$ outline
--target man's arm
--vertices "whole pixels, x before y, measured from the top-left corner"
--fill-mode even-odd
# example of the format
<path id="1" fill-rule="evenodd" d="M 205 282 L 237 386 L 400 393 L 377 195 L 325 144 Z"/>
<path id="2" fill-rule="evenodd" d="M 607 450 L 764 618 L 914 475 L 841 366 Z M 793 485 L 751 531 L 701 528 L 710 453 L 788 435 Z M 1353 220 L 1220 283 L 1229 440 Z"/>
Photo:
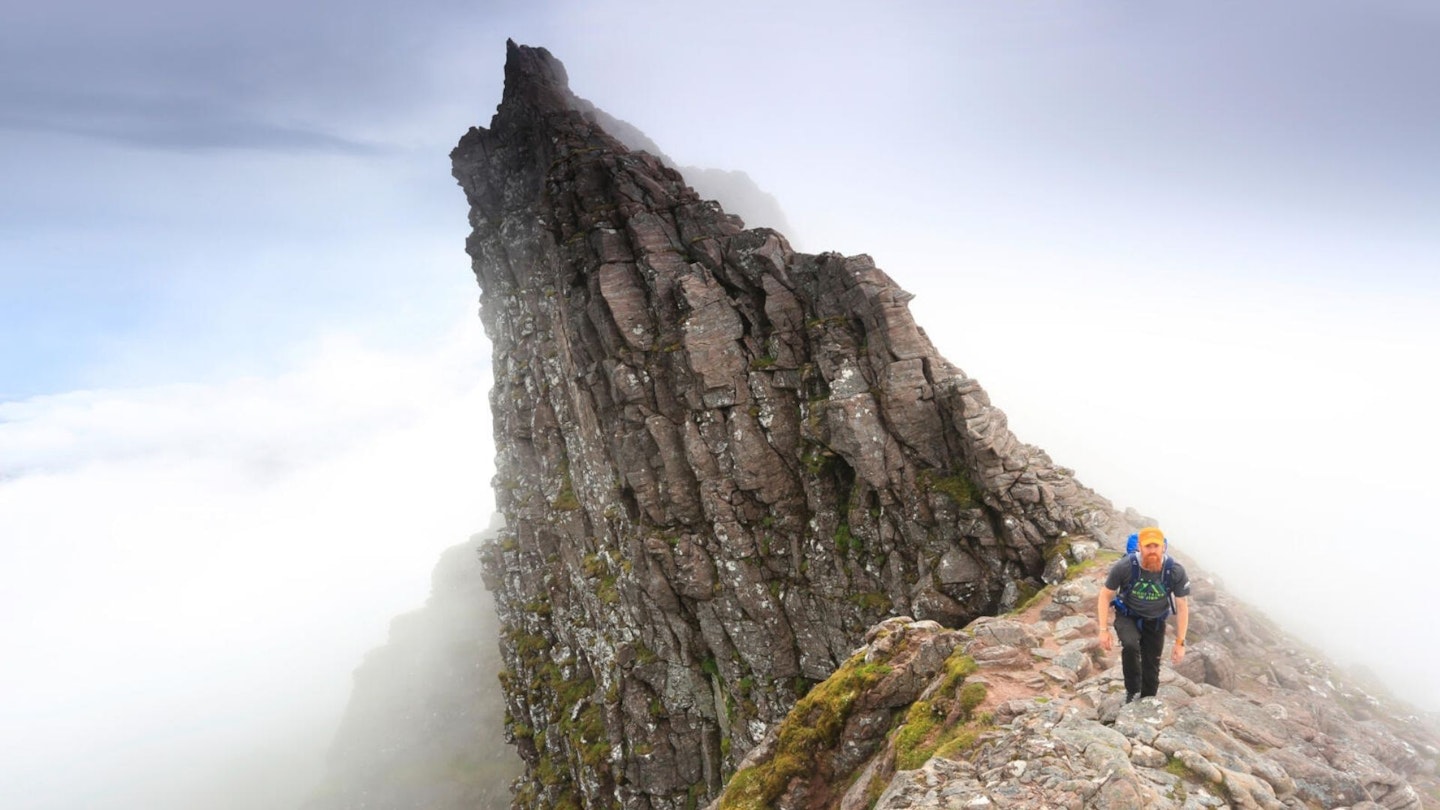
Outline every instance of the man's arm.
<path id="1" fill-rule="evenodd" d="M 1102 586 L 1099 591 L 1096 608 L 1097 618 L 1097 639 L 1102 649 L 1108 652 L 1113 648 L 1113 640 L 1110 627 L 1111 623 L 1110 615 L 1111 609 L 1111 603 L 1115 596 L 1115 591 Z"/>
<path id="2" fill-rule="evenodd" d="M 1172 663 L 1177 664 L 1183 660 L 1186 648 L 1188 629 L 1188 597 L 1175 597 L 1177 622 L 1176 639 L 1172 653 Z"/>

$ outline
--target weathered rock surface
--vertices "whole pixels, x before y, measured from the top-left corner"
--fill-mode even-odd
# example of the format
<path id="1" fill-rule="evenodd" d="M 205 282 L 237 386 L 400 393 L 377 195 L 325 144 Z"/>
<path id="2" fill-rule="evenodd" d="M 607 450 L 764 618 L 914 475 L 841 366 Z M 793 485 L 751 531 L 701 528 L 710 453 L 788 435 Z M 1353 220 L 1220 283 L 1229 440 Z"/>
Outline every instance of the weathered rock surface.
<path id="1" fill-rule="evenodd" d="M 365 807 L 398 810 L 495 810 L 511 805 L 509 783 L 520 774 L 521 764 L 513 749 L 500 740 L 505 705 L 495 682 L 502 667 L 497 647 L 498 623 L 483 584 L 477 553 L 483 534 L 446 551 L 434 569 L 431 595 L 425 607 L 394 619 L 387 644 L 371 652 L 356 671 L 351 699 L 328 755 L 327 777 L 305 809 L 310 810 L 358 810 Z"/>
<path id="2" fill-rule="evenodd" d="M 755 789 L 796 746 L 785 737 L 799 731 L 794 714 L 779 727 L 778 738 L 747 762 L 712 809 L 761 808 L 1038 808 L 1415 808 L 1440 806 L 1440 735 L 1435 724 L 1352 684 L 1208 582 L 1206 600 L 1192 599 L 1192 634 L 1211 651 L 1197 670 L 1189 656 L 1178 668 L 1163 667 L 1160 694 L 1125 706 L 1118 654 L 1103 654 L 1094 641 L 1093 601 L 1059 609 L 1059 619 L 1044 620 L 1061 588 L 1048 589 L 1020 615 L 978 620 L 961 632 L 929 630 L 971 661 L 959 668 L 953 656 L 908 707 L 887 701 L 889 731 L 882 742 L 851 722 L 831 741 L 806 751 L 807 762 L 788 766 L 790 775 L 762 796 Z M 1053 679 L 1048 672 L 1068 647 L 1099 666 L 1095 674 Z M 894 619 L 875 628 L 871 640 L 852 661 L 889 660 Z M 1180 673 L 1188 670 L 1210 674 L 1212 660 L 1227 661 L 1229 686 L 1199 682 Z M 1010 649 L 1017 661 L 1001 670 L 973 664 L 979 651 Z M 835 753 L 868 750 L 846 773 L 809 764 L 833 762 Z M 849 787 L 841 798 L 813 787 L 812 772 Z M 880 698 L 878 685 L 868 685 L 853 694 L 850 705 L 872 705 Z M 1103 565 L 1062 586 L 1098 587 Z M 1233 633 L 1237 617 L 1260 633 Z M 983 698 L 964 701 L 965 691 L 980 685 Z M 921 629 L 911 626 L 908 643 L 919 647 Z M 936 706 L 949 707 L 943 722 L 935 722 Z M 834 688 L 829 680 L 815 689 L 823 695 Z M 856 680 L 843 668 L 835 679 Z"/>
<path id="3" fill-rule="evenodd" d="M 1018 442 L 979 385 L 939 356 L 907 310 L 908 295 L 866 257 L 797 254 L 778 231 L 751 228 L 697 194 L 656 156 L 628 148 L 603 127 L 610 118 L 569 92 L 564 68 L 547 51 L 510 45 L 503 100 L 488 129 L 471 129 L 452 153 L 454 173 L 471 204 L 469 250 L 482 291 L 482 319 L 494 346 L 493 418 L 497 453 L 496 499 L 509 528 L 487 551 L 487 572 L 503 621 L 509 730 L 528 767 L 515 801 L 521 807 L 683 808 L 717 794 L 726 778 L 811 686 L 837 670 L 873 623 L 895 614 L 954 627 L 1003 610 L 1064 572 L 1053 559 L 1069 541 L 1102 540 L 1119 530 L 1112 508 L 1037 449 Z"/>

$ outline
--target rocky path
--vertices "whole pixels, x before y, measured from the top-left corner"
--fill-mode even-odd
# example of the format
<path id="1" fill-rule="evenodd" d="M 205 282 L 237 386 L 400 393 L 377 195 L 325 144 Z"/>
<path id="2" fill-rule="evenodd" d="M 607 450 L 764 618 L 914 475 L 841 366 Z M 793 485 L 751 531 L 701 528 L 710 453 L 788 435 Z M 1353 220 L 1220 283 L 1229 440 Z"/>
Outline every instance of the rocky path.
<path id="1" fill-rule="evenodd" d="M 979 666 L 968 682 L 986 684 L 989 693 L 977 712 L 991 724 L 968 751 L 949 757 L 934 756 L 917 769 L 897 772 L 873 806 L 880 810 L 907 808 L 1061 807 L 1068 808 L 1407 808 L 1440 807 L 1440 747 L 1432 724 L 1346 682 L 1326 665 L 1203 577 L 1197 577 L 1192 597 L 1191 651 L 1178 670 L 1169 666 L 1170 645 L 1166 647 L 1159 695 L 1126 706 L 1118 650 L 1104 654 L 1095 640 L 1094 602 L 1109 562 L 1101 558 L 1011 616 L 980 619 L 965 629 L 960 646 Z"/>

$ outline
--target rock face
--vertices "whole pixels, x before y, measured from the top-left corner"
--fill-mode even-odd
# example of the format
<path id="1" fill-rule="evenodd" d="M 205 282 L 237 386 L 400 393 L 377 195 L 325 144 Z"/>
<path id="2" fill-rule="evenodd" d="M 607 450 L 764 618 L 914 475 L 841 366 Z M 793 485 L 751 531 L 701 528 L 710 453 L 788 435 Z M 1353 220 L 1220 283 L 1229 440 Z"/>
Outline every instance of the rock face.
<path id="1" fill-rule="evenodd" d="M 370 653 L 356 671 L 352 696 L 328 757 L 327 777 L 304 810 L 354 810 L 362 807 L 401 810 L 496 810 L 510 806 L 509 784 L 522 770 L 513 750 L 499 739 L 505 707 L 495 683 L 500 669 L 497 622 L 484 589 L 477 552 L 484 535 L 445 551 L 433 573 L 431 598 L 422 609 L 395 618 L 387 645 Z"/>
<path id="2" fill-rule="evenodd" d="M 939 356 L 907 310 L 908 295 L 865 256 L 797 254 L 778 231 L 751 228 L 697 194 L 655 155 L 629 149 L 602 126 L 610 118 L 569 92 L 565 70 L 547 51 L 509 44 L 504 97 L 488 129 L 470 129 L 452 154 L 454 173 L 471 205 L 469 251 L 482 291 L 482 319 L 494 347 L 493 419 L 497 454 L 496 499 L 509 527 L 486 549 L 487 577 L 501 612 L 510 735 L 527 765 L 515 799 L 518 807 L 685 808 L 718 794 L 726 778 L 811 686 L 831 675 L 878 620 L 899 614 L 953 628 L 1005 609 L 1065 571 L 1058 551 L 1071 541 L 1116 533 L 1114 510 L 1037 449 L 1018 442 L 978 384 Z"/>
<path id="3" fill-rule="evenodd" d="M 1355 686 L 1265 621 L 1202 580 L 1191 598 L 1193 651 L 1178 668 L 1163 667 L 1159 695 L 1126 705 L 1117 653 L 1103 654 L 1095 639 L 1094 599 L 1107 566 L 1101 565 L 1045 592 L 1018 615 L 980 619 L 961 632 L 893 618 L 876 627 L 849 664 L 812 694 L 827 695 L 848 678 L 848 702 L 827 702 L 828 715 L 796 723 L 810 696 L 754 751 L 711 810 L 826 808 L 892 810 L 911 808 L 1057 807 L 1126 810 L 1133 808 L 1418 808 L 1440 806 L 1440 744 L 1435 725 Z M 904 651 L 953 649 L 942 665 L 916 665 L 922 657 Z M 862 662 L 884 670 L 866 681 L 853 677 Z M 886 683 L 909 683 L 901 697 Z M 823 740 L 806 729 L 834 729 Z"/>

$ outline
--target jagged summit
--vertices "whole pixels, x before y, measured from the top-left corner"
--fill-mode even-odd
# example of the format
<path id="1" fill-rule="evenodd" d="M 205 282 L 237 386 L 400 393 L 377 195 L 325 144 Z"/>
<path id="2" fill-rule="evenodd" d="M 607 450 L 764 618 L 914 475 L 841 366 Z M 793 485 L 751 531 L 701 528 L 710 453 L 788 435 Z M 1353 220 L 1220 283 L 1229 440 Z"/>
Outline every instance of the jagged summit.
<path id="1" fill-rule="evenodd" d="M 606 135 L 614 138 L 631 151 L 644 151 L 660 159 L 663 164 L 683 174 L 694 189 L 708 199 L 721 199 L 731 214 L 740 214 L 748 221 L 784 230 L 788 223 L 775 198 L 759 188 L 743 171 L 728 171 L 679 165 L 638 127 L 612 116 L 569 91 L 567 71 L 546 49 L 518 46 L 510 39 L 507 43 L 506 93 L 528 93 L 528 98 L 507 104 L 502 101 L 501 109 L 524 118 L 539 110 L 563 111 L 573 110 L 599 126 Z M 490 127 L 494 129 L 506 126 L 498 114 Z"/>
<path id="2" fill-rule="evenodd" d="M 519 110 L 526 109 L 544 112 L 565 110 L 573 97 L 569 90 L 569 79 L 563 64 L 542 47 L 519 46 L 512 40 L 507 40 L 507 57 L 505 65 L 505 79 L 501 110 Z"/>
<path id="3" fill-rule="evenodd" d="M 1078 537 L 1108 542 L 1120 529 L 1114 509 L 1037 449 L 1018 442 L 979 385 L 937 353 L 906 307 L 910 296 L 866 256 L 798 253 L 776 230 L 750 228 L 695 192 L 656 155 L 632 150 L 604 128 L 609 117 L 568 91 L 565 69 L 547 51 L 509 44 L 504 97 L 488 129 L 470 129 L 452 153 L 454 172 L 471 205 L 469 253 L 482 291 L 482 319 L 495 348 L 495 385 L 491 397 L 497 453 L 496 499 L 509 528 L 487 551 L 488 574 L 502 617 L 512 735 L 528 767 L 516 805 L 681 808 L 718 793 L 727 775 L 812 685 L 832 674 L 876 621 L 899 614 L 956 626 L 1009 608 L 1065 571 L 1064 546 Z"/>

